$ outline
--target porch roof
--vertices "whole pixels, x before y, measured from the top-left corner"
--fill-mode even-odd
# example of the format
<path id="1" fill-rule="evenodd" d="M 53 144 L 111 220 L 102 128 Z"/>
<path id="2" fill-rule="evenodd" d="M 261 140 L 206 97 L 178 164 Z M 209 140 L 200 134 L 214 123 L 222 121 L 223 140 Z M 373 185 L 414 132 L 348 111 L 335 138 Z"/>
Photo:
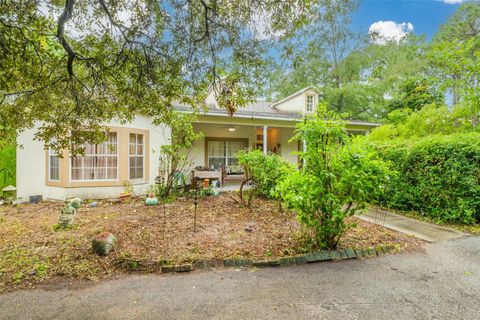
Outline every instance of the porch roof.
<path id="1" fill-rule="evenodd" d="M 225 123 L 225 120 L 229 119 L 233 121 L 242 119 L 244 121 L 248 119 L 255 120 L 268 120 L 276 122 L 283 122 L 285 126 L 295 126 L 296 122 L 300 121 L 304 116 L 300 113 L 280 111 L 270 106 L 270 102 L 264 101 L 258 101 L 236 111 L 233 116 L 230 116 L 226 110 L 209 106 L 206 110 L 200 111 L 200 116 L 206 117 L 214 119 L 218 119 L 220 123 Z M 351 120 L 347 121 L 347 128 L 371 129 L 380 126 L 380 124 L 358 120 Z M 185 105 L 175 104 L 174 108 L 181 112 L 192 112 L 192 108 Z"/>

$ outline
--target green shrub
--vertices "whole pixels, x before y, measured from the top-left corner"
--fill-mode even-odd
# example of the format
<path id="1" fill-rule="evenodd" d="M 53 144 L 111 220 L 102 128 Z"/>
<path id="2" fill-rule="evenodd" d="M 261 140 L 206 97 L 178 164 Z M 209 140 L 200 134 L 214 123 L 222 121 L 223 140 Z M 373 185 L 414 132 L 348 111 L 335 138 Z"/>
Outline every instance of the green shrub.
<path id="1" fill-rule="evenodd" d="M 449 222 L 471 224 L 480 221 L 480 134 L 475 133 L 457 134 L 446 136 L 436 136 L 424 138 L 416 141 L 405 141 L 400 143 L 377 146 L 377 148 L 384 159 L 390 160 L 398 173 L 388 186 L 387 190 L 380 202 L 387 207 L 408 211 L 414 211 L 440 222 Z"/>
<path id="2" fill-rule="evenodd" d="M 276 190 L 288 208 L 296 210 L 299 220 L 306 228 L 310 235 L 311 245 L 322 248 L 334 249 L 349 226 L 345 221 L 346 217 L 351 216 L 365 209 L 367 203 L 379 196 L 388 177 L 389 170 L 387 164 L 378 158 L 377 154 L 372 150 L 360 148 L 351 142 L 346 132 L 344 124 L 339 117 L 330 112 L 322 112 L 312 118 L 298 124 L 294 139 L 306 142 L 306 150 L 299 153 L 301 159 L 305 160 L 305 165 L 300 171 L 296 171 L 289 175 L 278 184 Z"/>
<path id="3" fill-rule="evenodd" d="M 8 185 L 15 185 L 16 183 L 15 178 L 16 170 L 16 150 L 15 146 L 6 146 L 0 150 L 0 189 Z"/>
<path id="4" fill-rule="evenodd" d="M 273 198 L 274 196 L 273 191 L 280 180 L 294 170 L 293 165 L 289 163 L 276 154 L 271 153 L 265 154 L 259 150 L 248 151 L 240 151 L 238 155 L 240 165 L 242 165 L 245 174 L 245 178 L 241 185 L 247 182 L 252 182 L 253 186 L 248 201 L 243 201 L 244 198 L 241 192 L 241 200 L 245 205 L 249 206 L 254 195 L 260 194 L 268 198 Z"/>

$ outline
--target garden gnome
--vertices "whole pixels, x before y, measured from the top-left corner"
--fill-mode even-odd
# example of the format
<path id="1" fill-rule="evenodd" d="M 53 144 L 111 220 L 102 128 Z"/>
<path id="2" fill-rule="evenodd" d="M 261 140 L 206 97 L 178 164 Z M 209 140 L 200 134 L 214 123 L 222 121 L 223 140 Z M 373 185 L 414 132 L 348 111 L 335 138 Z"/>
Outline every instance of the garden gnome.
<path id="1" fill-rule="evenodd" d="M 158 204 L 158 200 L 155 196 L 154 192 L 150 193 L 148 197 L 146 199 L 146 205 L 156 205 Z"/>
<path id="2" fill-rule="evenodd" d="M 76 210 L 75 208 L 69 205 L 62 209 L 61 214 L 59 220 L 59 225 L 63 228 L 69 227 L 69 226 L 73 225 L 74 220 L 75 216 Z"/>
<path id="3" fill-rule="evenodd" d="M 76 209 L 79 209 L 81 205 L 82 200 L 79 198 L 74 198 L 70 200 L 70 206 Z"/>

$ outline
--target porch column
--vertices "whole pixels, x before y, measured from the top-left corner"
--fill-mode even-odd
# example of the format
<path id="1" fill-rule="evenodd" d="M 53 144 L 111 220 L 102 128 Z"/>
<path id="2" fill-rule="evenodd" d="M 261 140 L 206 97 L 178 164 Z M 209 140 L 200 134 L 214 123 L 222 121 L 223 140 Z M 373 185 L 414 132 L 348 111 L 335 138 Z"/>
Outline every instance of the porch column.
<path id="1" fill-rule="evenodd" d="M 267 131 L 268 127 L 267 126 L 263 126 L 263 151 L 266 156 L 268 150 L 267 141 Z"/>
<path id="2" fill-rule="evenodd" d="M 306 142 L 305 140 L 302 140 L 302 149 L 304 150 L 301 150 L 305 153 L 307 151 L 307 147 Z M 307 166 L 306 165 L 306 160 L 304 157 L 302 160 L 303 164 L 303 167 Z"/>

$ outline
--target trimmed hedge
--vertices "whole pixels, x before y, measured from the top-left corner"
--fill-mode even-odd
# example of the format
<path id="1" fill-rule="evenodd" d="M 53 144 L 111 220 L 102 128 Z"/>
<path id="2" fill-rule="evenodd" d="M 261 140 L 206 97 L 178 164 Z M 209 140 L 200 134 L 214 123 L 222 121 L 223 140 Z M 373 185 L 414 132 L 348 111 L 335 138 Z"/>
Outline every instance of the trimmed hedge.
<path id="1" fill-rule="evenodd" d="M 410 141 L 377 147 L 380 154 L 383 158 L 392 162 L 394 168 L 398 173 L 387 187 L 385 195 L 380 199 L 380 203 L 387 207 L 407 211 L 412 210 L 440 222 L 449 222 L 469 224 L 480 222 L 480 133 L 464 133 L 445 136 L 434 136 L 414 141 Z"/>

